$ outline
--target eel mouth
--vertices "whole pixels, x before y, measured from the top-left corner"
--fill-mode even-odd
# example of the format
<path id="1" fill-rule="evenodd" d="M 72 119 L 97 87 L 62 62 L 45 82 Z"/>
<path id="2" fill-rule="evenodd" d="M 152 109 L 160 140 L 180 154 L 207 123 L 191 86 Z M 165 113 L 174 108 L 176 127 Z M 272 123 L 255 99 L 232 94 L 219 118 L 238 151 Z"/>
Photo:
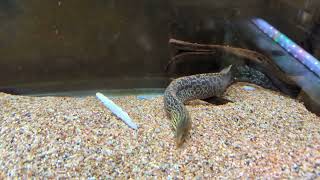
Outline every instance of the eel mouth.
<path id="1" fill-rule="evenodd" d="M 181 126 L 176 129 L 175 136 L 175 141 L 177 148 L 180 148 L 189 138 L 191 127 L 191 122 L 189 119 L 187 122 L 183 122 L 186 124 L 181 124 L 177 126 Z"/>
<path id="2" fill-rule="evenodd" d="M 185 143 L 187 138 L 184 136 L 182 137 L 175 137 L 175 143 L 177 148 L 181 148 L 184 143 Z"/>
<path id="3" fill-rule="evenodd" d="M 177 148 L 181 148 L 185 143 L 187 140 L 188 138 L 189 140 L 189 133 L 190 135 L 189 131 L 187 132 L 183 135 L 181 136 L 183 137 L 178 138 L 180 137 L 176 137 L 175 140 L 176 146 Z"/>
<path id="4" fill-rule="evenodd" d="M 176 139 L 176 146 L 177 148 L 181 148 L 185 141 L 186 140 L 181 141 L 178 139 Z"/>

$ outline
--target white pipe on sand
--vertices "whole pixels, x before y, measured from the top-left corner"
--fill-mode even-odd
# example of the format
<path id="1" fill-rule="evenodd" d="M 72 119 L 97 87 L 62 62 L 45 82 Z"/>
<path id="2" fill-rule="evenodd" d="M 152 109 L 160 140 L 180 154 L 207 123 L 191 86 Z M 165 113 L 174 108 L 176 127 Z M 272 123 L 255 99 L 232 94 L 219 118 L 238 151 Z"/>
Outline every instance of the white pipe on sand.
<path id="1" fill-rule="evenodd" d="M 96 96 L 110 111 L 123 121 L 131 128 L 136 130 L 138 127 L 132 120 L 126 112 L 122 110 L 122 108 L 117 105 L 112 101 L 101 93 L 97 92 L 96 95 Z"/>

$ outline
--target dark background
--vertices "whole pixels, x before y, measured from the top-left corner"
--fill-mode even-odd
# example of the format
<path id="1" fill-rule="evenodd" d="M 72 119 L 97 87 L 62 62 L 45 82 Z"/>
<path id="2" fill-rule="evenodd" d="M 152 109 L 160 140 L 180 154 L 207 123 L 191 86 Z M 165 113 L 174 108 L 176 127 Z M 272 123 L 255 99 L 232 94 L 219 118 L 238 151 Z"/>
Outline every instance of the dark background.
<path id="1" fill-rule="evenodd" d="M 314 30 L 319 19 L 318 4 L 317 0 L 225 0 L 179 0 L 137 0 L 133 1 L 115 0 L 8 0 L 0 0 L 0 89 L 10 91 L 26 91 L 32 87 L 48 91 L 105 88 L 160 87 L 165 87 L 169 76 L 164 72 L 164 68 L 170 58 L 168 46 L 168 38 L 173 37 L 185 40 L 205 43 L 222 44 L 226 42 L 228 29 L 234 20 L 262 17 L 297 42 L 315 52 L 312 48 L 316 47 L 318 34 Z"/>

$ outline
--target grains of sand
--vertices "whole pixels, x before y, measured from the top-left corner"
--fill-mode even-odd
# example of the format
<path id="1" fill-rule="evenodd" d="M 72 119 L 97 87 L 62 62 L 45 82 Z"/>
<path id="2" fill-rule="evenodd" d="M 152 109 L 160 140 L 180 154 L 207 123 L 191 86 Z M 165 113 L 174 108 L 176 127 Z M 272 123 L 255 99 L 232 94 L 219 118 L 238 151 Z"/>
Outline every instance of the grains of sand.
<path id="1" fill-rule="evenodd" d="M 163 97 L 158 97 L 151 100 L 141 100 L 134 96 L 129 96 L 118 98 L 113 98 L 114 102 L 121 106 L 140 127 L 137 131 L 131 129 L 113 115 L 94 97 L 79 98 L 69 97 L 38 97 L 14 96 L 2 93 L 0 97 L 0 177 L 58 177 L 65 178 L 70 177 L 103 178 L 162 178 L 171 179 L 200 178 L 248 178 L 252 177 L 269 178 L 285 178 L 296 177 L 312 179 L 320 176 L 320 118 L 310 112 L 298 101 L 282 95 L 278 93 L 255 86 L 255 90 L 247 91 L 242 88 L 243 84 L 237 83 L 228 88 L 224 96 L 233 102 L 218 106 L 199 101 L 191 101 L 187 106 L 192 118 L 193 124 L 190 137 L 181 149 L 176 149 L 174 142 L 169 120 L 166 116 L 163 106 Z"/>

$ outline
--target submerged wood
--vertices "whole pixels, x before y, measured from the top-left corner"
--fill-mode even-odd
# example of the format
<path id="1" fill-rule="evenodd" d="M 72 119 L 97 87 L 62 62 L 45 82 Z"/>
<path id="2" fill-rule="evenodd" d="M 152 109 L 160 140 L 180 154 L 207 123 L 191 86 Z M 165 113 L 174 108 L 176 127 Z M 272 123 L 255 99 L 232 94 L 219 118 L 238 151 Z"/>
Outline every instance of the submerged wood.
<path id="1" fill-rule="evenodd" d="M 279 90 L 288 95 L 296 97 L 300 90 L 300 89 L 297 85 L 293 80 L 294 76 L 289 76 L 278 67 L 271 59 L 264 55 L 255 51 L 246 49 L 233 47 L 224 45 L 220 45 L 202 44 L 188 42 L 175 39 L 169 39 L 169 45 L 172 51 L 172 57 L 168 64 L 165 71 L 170 72 L 170 67 L 176 62 L 184 60 L 184 57 L 192 55 L 205 55 L 214 56 L 220 53 L 226 53 L 234 55 L 240 58 L 244 58 L 247 65 L 261 72 L 266 75 Z"/>

